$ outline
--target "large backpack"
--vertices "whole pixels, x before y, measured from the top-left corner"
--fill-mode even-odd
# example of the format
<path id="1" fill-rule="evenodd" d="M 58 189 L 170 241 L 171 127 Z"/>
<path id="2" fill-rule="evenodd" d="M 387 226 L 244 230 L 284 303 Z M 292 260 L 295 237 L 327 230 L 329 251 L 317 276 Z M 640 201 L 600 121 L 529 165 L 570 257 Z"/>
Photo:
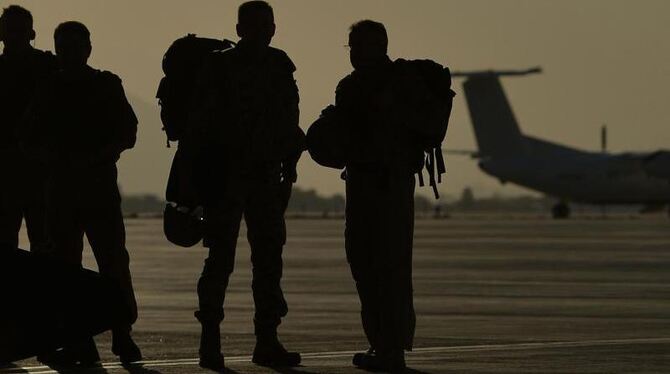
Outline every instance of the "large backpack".
<path id="1" fill-rule="evenodd" d="M 161 118 L 168 142 L 168 148 L 170 141 L 178 141 L 182 136 L 187 125 L 188 115 L 198 75 L 206 58 L 214 51 L 229 49 L 235 44 L 227 39 L 222 40 L 198 37 L 193 33 L 178 39 L 173 42 L 164 55 L 162 62 L 162 66 L 165 76 L 161 79 L 156 96 L 161 107 Z"/>
<path id="2" fill-rule="evenodd" d="M 417 150 L 416 159 L 419 163 L 416 168 L 420 185 L 425 185 L 422 170 L 425 166 L 429 176 L 429 184 L 432 188 L 436 198 L 440 198 L 437 188 L 446 169 L 440 145 L 445 138 L 455 93 L 451 89 L 451 75 L 449 69 L 435 62 L 428 60 L 414 60 L 410 61 L 399 59 L 394 62 L 394 76 L 393 83 L 390 88 L 402 103 L 393 107 L 399 113 L 388 113 L 392 117 L 407 118 L 411 139 Z M 319 118 L 309 128 L 307 134 L 307 147 L 311 157 L 320 165 L 338 169 L 346 167 L 348 142 L 353 134 L 347 132 L 346 127 L 340 121 L 336 107 L 330 106 L 324 110 Z"/>
<path id="3" fill-rule="evenodd" d="M 424 153 L 424 165 L 429 177 L 429 184 L 433 190 L 435 197 L 440 198 L 437 186 L 446 170 L 441 148 L 442 143 L 446 135 L 455 93 L 451 88 L 451 74 L 450 69 L 430 60 L 407 60 L 399 59 L 394 62 L 399 73 L 414 78 L 407 80 L 413 83 L 419 91 L 428 91 L 423 95 L 423 99 L 414 109 L 413 114 L 414 118 L 411 123 L 414 139 Z M 422 170 L 417 171 L 420 186 L 424 186 L 424 182 Z"/>
<path id="4" fill-rule="evenodd" d="M 165 53 L 162 63 L 162 68 L 165 74 L 160 83 L 157 94 L 161 108 L 161 118 L 167 138 L 167 146 L 170 147 L 170 141 L 181 141 L 187 127 L 189 113 L 199 74 L 207 57 L 215 51 L 228 49 L 235 45 L 232 41 L 197 37 L 194 33 L 174 41 Z M 197 155 L 191 154 L 181 146 L 174 155 L 166 189 L 166 203 L 163 219 L 165 235 L 170 242 L 183 247 L 189 247 L 198 243 L 203 236 L 203 219 L 198 196 L 198 186 L 195 180 L 193 167 L 197 162 Z"/>

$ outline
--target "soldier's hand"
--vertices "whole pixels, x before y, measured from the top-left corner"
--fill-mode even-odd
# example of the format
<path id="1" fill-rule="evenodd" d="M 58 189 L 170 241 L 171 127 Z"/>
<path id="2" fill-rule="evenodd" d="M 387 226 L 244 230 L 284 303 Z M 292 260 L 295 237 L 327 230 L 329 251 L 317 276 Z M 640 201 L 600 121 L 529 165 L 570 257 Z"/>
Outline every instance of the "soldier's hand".
<path id="1" fill-rule="evenodd" d="M 297 181 L 297 175 L 296 164 L 289 162 L 283 162 L 282 165 L 280 180 L 283 183 L 292 184 Z"/>

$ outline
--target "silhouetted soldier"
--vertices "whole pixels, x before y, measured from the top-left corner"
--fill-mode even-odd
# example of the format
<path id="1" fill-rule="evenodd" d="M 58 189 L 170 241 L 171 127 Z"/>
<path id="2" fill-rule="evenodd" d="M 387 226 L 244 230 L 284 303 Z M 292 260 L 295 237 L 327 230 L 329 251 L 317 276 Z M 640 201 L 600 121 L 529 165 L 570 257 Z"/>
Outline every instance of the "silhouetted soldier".
<path id="1" fill-rule="evenodd" d="M 31 251 L 37 252 L 44 251 L 48 244 L 45 221 L 45 189 L 46 171 L 38 161 L 27 157 L 21 152 L 17 135 L 19 125 L 34 94 L 38 82 L 56 69 L 56 61 L 54 55 L 33 48 L 30 43 L 35 37 L 32 15 L 29 11 L 15 4 L 4 9 L 0 18 L 0 39 L 4 44 L 3 53 L 0 57 L 0 80 L 2 87 L 0 91 L 0 172 L 3 176 L 0 185 L 0 247 L 17 247 L 21 221 L 25 218 Z"/>
<path id="2" fill-rule="evenodd" d="M 370 347 L 369 352 L 354 355 L 354 364 L 364 369 L 392 371 L 405 369 L 404 351 L 412 348 L 415 325 L 412 290 L 412 246 L 413 238 L 415 173 L 422 169 L 424 152 L 421 145 L 416 142 L 412 127 L 419 119 L 407 114 L 412 112 L 409 103 L 414 95 L 407 95 L 408 91 L 419 80 L 408 73 L 404 60 L 392 61 L 387 55 L 388 40 L 384 24 L 365 20 L 352 25 L 349 36 L 350 60 L 355 70 L 340 82 L 337 88 L 335 107 L 324 111 L 325 116 L 334 115 L 344 128 L 346 151 L 346 219 L 345 244 L 347 256 L 360 298 L 362 322 Z"/>
<path id="3" fill-rule="evenodd" d="M 57 256 L 65 262 L 80 266 L 82 261 L 83 235 L 86 234 L 96 259 L 100 273 L 117 281 L 123 292 L 127 309 L 123 325 L 114 327 L 112 349 L 124 363 L 140 360 L 142 355 L 130 336 L 131 326 L 138 316 L 129 267 L 129 256 L 125 246 L 125 229 L 120 205 L 121 199 L 117 183 L 117 171 L 116 164 L 121 152 L 134 146 L 136 139 L 137 119 L 125 95 L 120 79 L 110 72 L 97 70 L 86 65 L 92 49 L 89 30 L 81 23 L 72 21 L 59 24 L 54 33 L 56 53 L 60 68 L 39 89 L 22 135 L 28 149 L 40 155 L 47 163 L 50 171 L 47 189 L 47 213 L 49 233 Z M 92 339 L 68 351 L 81 363 L 90 364 L 100 360 L 94 343 Z"/>
<path id="4" fill-rule="evenodd" d="M 224 362 L 220 347 L 220 323 L 224 316 L 223 306 L 226 288 L 234 266 L 235 252 L 241 218 L 245 219 L 251 251 L 253 274 L 252 288 L 255 305 L 255 333 L 257 341 L 253 355 L 253 363 L 269 366 L 294 366 L 300 363 L 300 354 L 286 351 L 277 338 L 277 328 L 288 309 L 280 284 L 282 273 L 282 251 L 285 240 L 284 213 L 292 184 L 296 179 L 295 166 L 304 146 L 304 134 L 298 125 L 298 91 L 293 75 L 295 67 L 285 52 L 268 46 L 275 32 L 273 9 L 265 1 L 251 1 L 241 5 L 238 11 L 237 33 L 241 38 L 236 47 L 214 54 L 204 69 L 192 119 L 193 138 L 179 146 L 186 146 L 188 141 L 197 149 L 210 149 L 205 162 L 208 167 L 207 175 L 201 178 L 207 190 L 202 192 L 206 219 L 205 246 L 210 248 L 198 285 L 199 309 L 195 314 L 202 325 L 200 348 L 200 366 L 216 370 L 224 369 Z"/>

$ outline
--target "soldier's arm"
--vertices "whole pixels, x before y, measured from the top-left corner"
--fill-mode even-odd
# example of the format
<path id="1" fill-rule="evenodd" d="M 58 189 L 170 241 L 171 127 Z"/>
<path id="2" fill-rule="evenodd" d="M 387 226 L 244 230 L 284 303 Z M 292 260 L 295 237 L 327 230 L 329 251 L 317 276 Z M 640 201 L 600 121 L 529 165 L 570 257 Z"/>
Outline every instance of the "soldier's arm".
<path id="1" fill-rule="evenodd" d="M 86 167 L 100 163 L 116 162 L 124 150 L 133 148 L 136 142 L 136 137 L 138 120 L 125 94 L 120 78 L 112 73 L 106 72 L 102 72 L 101 88 L 105 93 L 104 97 L 107 99 L 106 107 L 108 118 L 103 120 L 106 125 L 112 127 L 112 135 L 94 154 L 90 154 L 86 159 L 72 159 L 68 161 L 73 167 Z"/>
<path id="2" fill-rule="evenodd" d="M 127 149 L 131 149 L 135 146 L 137 135 L 137 130 L 138 120 L 131 105 L 126 96 L 121 81 L 118 77 L 114 76 L 110 85 L 110 95 L 112 102 L 112 106 L 111 110 L 116 120 L 115 126 L 117 135 L 115 141 L 117 149 L 119 153 Z"/>
<path id="3" fill-rule="evenodd" d="M 284 120 L 288 128 L 295 128 L 299 129 L 299 93 L 296 81 L 291 70 L 291 73 L 287 73 L 284 79 L 286 88 L 284 98 L 284 103 L 285 115 Z"/>
<path id="4" fill-rule="evenodd" d="M 278 118 L 283 129 L 290 132 L 289 138 L 291 143 L 289 153 L 286 158 L 282 161 L 282 177 L 285 182 L 293 183 L 297 181 L 297 164 L 302 153 L 306 148 L 304 131 L 299 127 L 299 90 L 294 76 L 295 66 L 286 54 L 281 52 L 279 60 L 282 67 L 280 102 L 278 114 Z"/>
<path id="5" fill-rule="evenodd" d="M 49 161 L 53 161 L 47 140 L 48 136 L 47 132 L 49 129 L 46 122 L 48 109 L 48 104 L 50 101 L 48 96 L 49 88 L 48 82 L 42 81 L 38 86 L 32 100 L 25 113 L 17 130 L 17 135 L 22 149 L 24 153 L 45 163 Z"/>
<path id="6" fill-rule="evenodd" d="M 328 114 L 333 116 L 340 130 L 339 134 L 342 138 L 343 153 L 349 157 L 353 148 L 352 143 L 357 140 L 355 130 L 356 122 L 362 120 L 357 117 L 356 107 L 357 97 L 357 88 L 351 75 L 348 75 L 338 83 L 335 94 L 335 103 L 334 107 L 325 109 L 323 114 Z"/>
<path id="7" fill-rule="evenodd" d="M 355 92 L 354 86 L 351 75 L 350 75 L 343 78 L 338 84 L 336 88 L 335 95 L 335 111 L 341 115 L 344 115 L 350 112 L 352 105 L 352 101 L 355 101 Z"/>

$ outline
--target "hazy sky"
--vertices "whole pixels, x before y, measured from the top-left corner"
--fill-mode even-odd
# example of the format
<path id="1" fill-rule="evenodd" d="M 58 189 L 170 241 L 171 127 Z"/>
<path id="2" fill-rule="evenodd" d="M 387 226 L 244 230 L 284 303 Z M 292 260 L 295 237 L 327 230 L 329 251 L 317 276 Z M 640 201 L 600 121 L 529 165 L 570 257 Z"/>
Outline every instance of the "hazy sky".
<path id="1" fill-rule="evenodd" d="M 345 48 L 348 26 L 357 20 L 371 18 L 385 23 L 389 33 L 391 58 L 431 58 L 456 70 L 542 66 L 544 74 L 521 78 L 506 78 L 503 83 L 524 132 L 585 149 L 597 149 L 599 145 L 599 127 L 606 122 L 610 130 L 611 151 L 648 150 L 670 147 L 670 1 L 588 0 L 563 1 L 513 0 L 412 1 L 400 0 L 270 0 L 275 10 L 277 34 L 272 44 L 287 51 L 299 69 L 296 74 L 301 93 L 301 125 L 305 130 L 323 108 L 334 100 L 334 89 L 338 81 L 351 70 Z M 160 64 L 163 53 L 173 40 L 188 33 L 235 39 L 235 15 L 240 1 L 76 0 L 2 1 L 0 5 L 20 4 L 31 10 L 34 14 L 38 48 L 53 49 L 52 34 L 57 23 L 67 20 L 79 20 L 89 25 L 94 47 L 91 66 L 112 71 L 121 76 L 128 94 L 134 102 L 141 121 L 137 147 L 123 155 L 120 165 L 120 182 L 125 193 L 149 192 L 162 194 L 172 152 L 165 148 L 165 138 L 161 131 L 154 94 L 162 74 Z M 472 186 L 478 195 L 522 193 L 520 188 L 502 185 L 479 171 L 474 160 L 450 155 L 447 160 L 448 174 L 441 188 L 443 194 L 458 196 L 464 186 Z M 475 143 L 459 80 L 455 80 L 455 89 L 458 93 L 445 146 L 452 149 L 475 149 Z M 299 185 L 329 194 L 343 191 L 337 172 L 320 168 L 305 153 L 299 167 Z"/>

